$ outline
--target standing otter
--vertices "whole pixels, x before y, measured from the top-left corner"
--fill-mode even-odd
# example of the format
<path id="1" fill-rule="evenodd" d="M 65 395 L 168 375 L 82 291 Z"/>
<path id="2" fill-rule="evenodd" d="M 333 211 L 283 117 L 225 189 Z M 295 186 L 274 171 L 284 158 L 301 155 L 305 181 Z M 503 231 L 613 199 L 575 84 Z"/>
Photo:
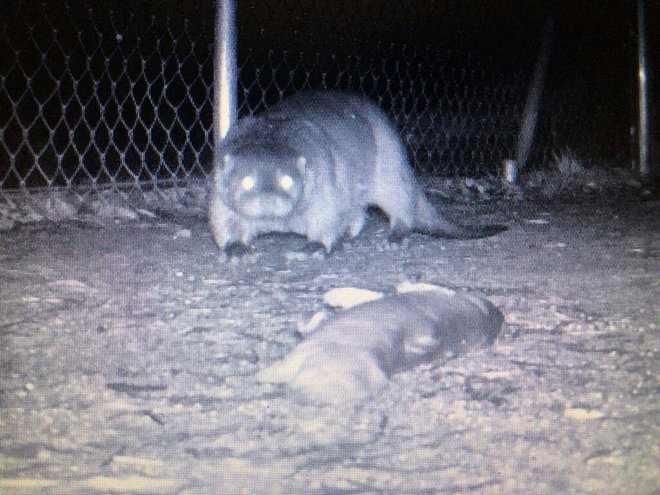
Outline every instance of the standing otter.
<path id="1" fill-rule="evenodd" d="M 428 201 L 409 164 L 402 141 L 384 112 L 368 99 L 345 93 L 329 91 L 310 91 L 291 96 L 257 116 L 244 118 L 235 124 L 217 150 L 209 206 L 209 221 L 216 243 L 223 249 L 237 243 L 248 245 L 258 234 L 269 232 L 291 232 L 305 236 L 311 241 L 321 243 L 329 253 L 337 241 L 347 233 L 352 237 L 358 236 L 365 223 L 367 207 L 379 207 L 389 218 L 391 238 L 399 239 L 414 231 L 443 237 L 465 239 L 491 236 L 506 229 L 500 225 L 477 227 L 456 225 L 443 218 Z"/>

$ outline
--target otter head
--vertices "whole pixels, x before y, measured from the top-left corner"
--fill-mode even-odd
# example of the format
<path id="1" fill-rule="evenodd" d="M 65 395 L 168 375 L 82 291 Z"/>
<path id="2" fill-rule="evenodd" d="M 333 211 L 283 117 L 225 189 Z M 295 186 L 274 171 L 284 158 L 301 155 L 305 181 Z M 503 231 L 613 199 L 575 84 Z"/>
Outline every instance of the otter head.
<path id="1" fill-rule="evenodd" d="M 251 153 L 228 153 L 221 156 L 221 172 L 215 178 L 223 181 L 227 195 L 226 201 L 231 208 L 243 216 L 255 219 L 278 219 L 287 217 L 294 212 L 303 194 L 306 160 L 305 156 L 280 153 L 249 152 Z"/>

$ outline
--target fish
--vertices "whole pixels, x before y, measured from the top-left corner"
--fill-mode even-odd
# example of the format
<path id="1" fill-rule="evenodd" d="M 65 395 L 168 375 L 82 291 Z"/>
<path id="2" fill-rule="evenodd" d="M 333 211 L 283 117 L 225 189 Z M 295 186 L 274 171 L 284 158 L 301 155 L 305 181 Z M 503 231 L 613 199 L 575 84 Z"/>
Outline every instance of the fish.
<path id="1" fill-rule="evenodd" d="M 399 287 L 396 294 L 368 298 L 322 320 L 315 329 L 285 357 L 262 370 L 255 376 L 258 382 L 284 386 L 306 399 L 322 404 L 355 403 L 374 395 L 387 386 L 392 375 L 428 362 L 447 360 L 460 354 L 492 344 L 500 332 L 504 319 L 503 314 L 487 299 L 428 284 L 407 284 Z"/>

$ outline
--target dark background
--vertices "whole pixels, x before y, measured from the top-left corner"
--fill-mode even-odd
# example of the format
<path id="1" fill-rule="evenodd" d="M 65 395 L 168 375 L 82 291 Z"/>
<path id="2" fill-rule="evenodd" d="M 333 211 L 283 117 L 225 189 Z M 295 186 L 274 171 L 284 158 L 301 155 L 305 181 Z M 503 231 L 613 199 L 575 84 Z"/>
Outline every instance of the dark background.
<path id="1" fill-rule="evenodd" d="M 547 167 L 556 153 L 569 152 L 589 165 L 633 167 L 636 157 L 637 89 L 636 2 L 623 1 L 571 2 L 514 1 L 283 1 L 238 2 L 239 98 L 241 116 L 265 108 L 283 96 L 305 88 L 340 88 L 366 93 L 391 113 L 405 140 L 416 169 L 435 174 L 479 176 L 496 173 L 503 158 L 512 158 L 525 99 L 538 53 L 542 28 L 549 16 L 554 18 L 553 45 L 529 167 Z M 111 1 L 52 0 L 42 1 L 0 2 L 0 128 L 0 188 L 70 185 L 84 183 L 179 181 L 209 173 L 211 159 L 214 19 L 216 6 L 211 1 Z M 651 96 L 657 86 L 659 3 L 647 1 Z M 659 136 L 657 102 L 652 100 L 652 157 L 657 161 Z"/>

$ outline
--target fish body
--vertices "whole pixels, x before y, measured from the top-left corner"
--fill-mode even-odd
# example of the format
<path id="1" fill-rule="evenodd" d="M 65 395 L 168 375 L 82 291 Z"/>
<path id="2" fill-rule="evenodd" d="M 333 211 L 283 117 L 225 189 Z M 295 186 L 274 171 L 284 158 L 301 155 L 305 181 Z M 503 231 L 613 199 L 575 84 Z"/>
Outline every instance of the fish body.
<path id="1" fill-rule="evenodd" d="M 322 321 L 315 331 L 282 360 L 261 371 L 257 378 L 262 382 L 284 384 L 306 397 L 321 403 L 339 403 L 360 400 L 385 387 L 390 377 L 397 372 L 413 368 L 421 363 L 445 359 L 492 343 L 500 332 L 504 319 L 502 314 L 490 301 L 437 286 L 420 290 L 415 289 L 355 305 Z"/>

